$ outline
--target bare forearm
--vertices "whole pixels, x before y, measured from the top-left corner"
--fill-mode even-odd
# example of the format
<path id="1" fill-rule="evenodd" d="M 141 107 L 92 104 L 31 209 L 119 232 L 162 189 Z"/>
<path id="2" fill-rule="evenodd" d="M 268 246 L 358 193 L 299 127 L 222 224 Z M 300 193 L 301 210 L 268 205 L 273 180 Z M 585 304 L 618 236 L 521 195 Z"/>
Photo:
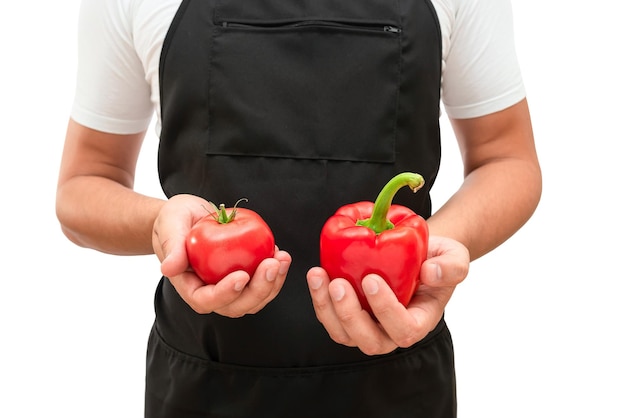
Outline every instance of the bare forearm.
<path id="1" fill-rule="evenodd" d="M 57 215 L 64 233 L 71 241 L 81 246 L 112 254 L 125 255 L 153 254 L 151 239 L 153 223 L 164 201 L 139 194 L 124 186 L 108 179 L 94 176 L 77 176 L 64 183 L 57 191 Z"/>
<path id="2" fill-rule="evenodd" d="M 432 235 L 440 235 L 453 238 L 461 242 L 469 249 L 472 261 L 492 250 L 512 236 L 530 217 L 538 204 L 541 193 L 541 175 L 539 167 L 535 161 L 509 158 L 492 162 L 476 169 L 468 175 L 459 191 L 428 220 Z"/>

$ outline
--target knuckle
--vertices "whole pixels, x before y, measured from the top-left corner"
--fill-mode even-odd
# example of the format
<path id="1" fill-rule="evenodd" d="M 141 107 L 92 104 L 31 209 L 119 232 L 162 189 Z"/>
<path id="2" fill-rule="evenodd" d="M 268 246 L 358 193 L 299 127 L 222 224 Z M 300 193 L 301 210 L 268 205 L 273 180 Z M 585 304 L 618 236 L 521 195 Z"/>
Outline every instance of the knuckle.
<path id="1" fill-rule="evenodd" d="M 334 307 L 327 294 L 322 296 L 318 295 L 313 295 L 312 300 L 313 307 L 316 312 L 330 312 L 334 311 Z"/>
<path id="2" fill-rule="evenodd" d="M 332 340 L 339 344 L 347 346 L 352 346 L 354 345 L 351 339 L 346 334 L 340 333 L 329 332 L 329 335 Z"/>
<path id="3" fill-rule="evenodd" d="M 453 272 L 454 276 L 454 280 L 455 280 L 457 284 L 462 282 L 467 276 L 469 272 L 469 265 L 468 265 L 464 263 L 462 264 L 458 264 L 454 270 Z"/>
<path id="4" fill-rule="evenodd" d="M 195 304 L 190 304 L 190 306 L 194 312 L 195 312 L 198 314 L 206 314 L 211 313 L 211 310 L 205 308 Z"/>
<path id="5" fill-rule="evenodd" d="M 416 327 L 412 327 L 407 329 L 405 333 L 394 340 L 394 341 L 398 346 L 403 348 L 407 348 L 419 341 L 425 336 L 421 330 Z"/>
<path id="6" fill-rule="evenodd" d="M 329 304 L 327 300 L 313 300 L 313 302 L 314 308 L 316 312 L 323 312 L 328 310 L 330 304 Z"/>
<path id="7" fill-rule="evenodd" d="M 461 267 L 460 276 L 461 280 L 463 280 L 469 273 L 469 265 L 468 263 L 464 263 Z"/>
<path id="8" fill-rule="evenodd" d="M 391 317 L 395 316 L 393 307 L 387 304 L 381 305 L 380 306 L 376 305 L 372 302 L 370 302 L 370 305 L 374 314 L 377 318 L 384 318 Z"/>
<path id="9" fill-rule="evenodd" d="M 238 310 L 225 308 L 227 309 L 218 310 L 214 311 L 220 314 L 222 316 L 234 319 L 237 319 L 242 317 L 246 315 L 246 313 Z"/>
<path id="10" fill-rule="evenodd" d="M 411 346 L 417 342 L 419 340 L 416 335 L 410 335 L 399 339 L 396 343 L 399 347 L 403 348 L 407 348 Z"/>
<path id="11" fill-rule="evenodd" d="M 256 283 L 257 285 L 250 286 L 248 287 L 249 291 L 249 296 L 253 299 L 255 304 L 261 303 L 270 297 L 274 288 L 270 283 L 263 283 L 261 286 Z"/>
<path id="12" fill-rule="evenodd" d="M 271 289 L 262 289 L 264 290 L 260 290 L 253 293 L 254 303 L 257 304 L 261 304 L 265 302 L 271 295 Z"/>
<path id="13" fill-rule="evenodd" d="M 349 326 L 357 321 L 357 315 L 351 312 L 340 312 L 339 314 L 338 312 L 338 317 L 339 321 L 347 326 Z"/>
<path id="14" fill-rule="evenodd" d="M 384 343 L 378 339 L 370 339 L 365 343 L 364 343 L 359 347 L 362 352 L 367 355 L 375 355 L 384 353 L 389 350 L 387 350 Z"/>

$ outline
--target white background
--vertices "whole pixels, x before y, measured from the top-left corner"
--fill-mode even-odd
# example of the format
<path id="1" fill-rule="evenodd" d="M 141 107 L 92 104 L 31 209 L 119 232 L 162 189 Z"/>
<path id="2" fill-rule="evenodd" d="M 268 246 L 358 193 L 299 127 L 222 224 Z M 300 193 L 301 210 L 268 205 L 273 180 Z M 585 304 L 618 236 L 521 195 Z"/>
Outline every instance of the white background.
<path id="1" fill-rule="evenodd" d="M 468 278 L 457 290 L 446 312 L 457 350 L 459 418 L 546 417 L 626 417 L 625 305 L 625 226 L 623 127 L 626 98 L 624 57 L 626 34 L 617 0 L 513 0 L 519 56 L 525 80 L 544 177 L 544 197 L 534 217 L 517 235 L 495 251 L 474 263 Z M 2 286 L 0 296 L 0 417 L 142 417 L 145 341 L 153 318 L 152 297 L 159 275 L 155 257 L 114 257 L 75 247 L 61 235 L 54 213 L 55 179 L 73 93 L 78 0 L 53 1 L 2 2 L 0 33 L 1 52 L 0 177 L 2 197 L 0 224 Z M 444 122 L 444 161 L 433 199 L 438 206 L 462 179 L 455 141 Z M 148 194 L 161 195 L 156 178 L 156 137 L 151 133 L 139 164 L 137 189 Z"/>

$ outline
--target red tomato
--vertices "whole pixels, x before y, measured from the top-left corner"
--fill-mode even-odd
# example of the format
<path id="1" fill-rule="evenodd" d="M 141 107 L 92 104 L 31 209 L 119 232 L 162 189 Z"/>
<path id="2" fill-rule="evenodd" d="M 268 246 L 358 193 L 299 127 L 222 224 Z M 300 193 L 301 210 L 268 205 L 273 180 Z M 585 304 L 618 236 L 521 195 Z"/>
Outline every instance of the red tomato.
<path id="1" fill-rule="evenodd" d="M 194 225 L 187 236 L 186 247 L 189 263 L 197 275 L 207 284 L 214 284 L 218 282 L 228 274 L 241 269 L 252 276 L 261 261 L 266 258 L 270 258 L 274 255 L 275 243 L 273 233 L 264 220 L 254 211 L 242 208 L 232 209 L 236 214 L 227 215 L 223 204 L 219 206 L 218 213 L 211 213 Z"/>

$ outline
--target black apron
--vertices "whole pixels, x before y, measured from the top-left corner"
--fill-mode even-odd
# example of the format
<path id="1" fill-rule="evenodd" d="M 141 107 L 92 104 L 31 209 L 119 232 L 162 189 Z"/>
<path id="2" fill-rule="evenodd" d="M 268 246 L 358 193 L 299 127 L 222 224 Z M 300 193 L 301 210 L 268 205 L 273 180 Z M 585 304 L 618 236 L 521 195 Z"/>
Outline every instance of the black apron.
<path id="1" fill-rule="evenodd" d="M 357 349 L 334 343 L 316 318 L 304 275 L 310 267 L 319 265 L 319 233 L 324 222 L 339 206 L 362 200 L 374 200 L 384 184 L 399 171 L 416 171 L 423 175 L 428 183 L 417 195 L 402 189 L 394 199 L 428 218 L 431 211 L 429 191 L 435 179 L 440 161 L 439 112 L 441 65 L 441 35 L 435 12 L 429 0 L 295 0 L 183 0 L 165 39 L 160 64 L 162 130 L 158 162 L 162 187 L 167 196 L 188 192 L 229 207 L 242 197 L 248 198 L 247 207 L 258 212 L 273 229 L 277 245 L 291 253 L 294 260 L 281 294 L 259 313 L 234 320 L 216 314 L 198 315 L 181 299 L 167 278 L 162 278 L 155 296 L 156 320 L 149 339 L 146 384 L 146 417 L 401 417 L 450 418 L 456 415 L 454 364 L 451 338 L 443 320 L 426 338 L 412 347 L 382 356 L 366 356 Z"/>

